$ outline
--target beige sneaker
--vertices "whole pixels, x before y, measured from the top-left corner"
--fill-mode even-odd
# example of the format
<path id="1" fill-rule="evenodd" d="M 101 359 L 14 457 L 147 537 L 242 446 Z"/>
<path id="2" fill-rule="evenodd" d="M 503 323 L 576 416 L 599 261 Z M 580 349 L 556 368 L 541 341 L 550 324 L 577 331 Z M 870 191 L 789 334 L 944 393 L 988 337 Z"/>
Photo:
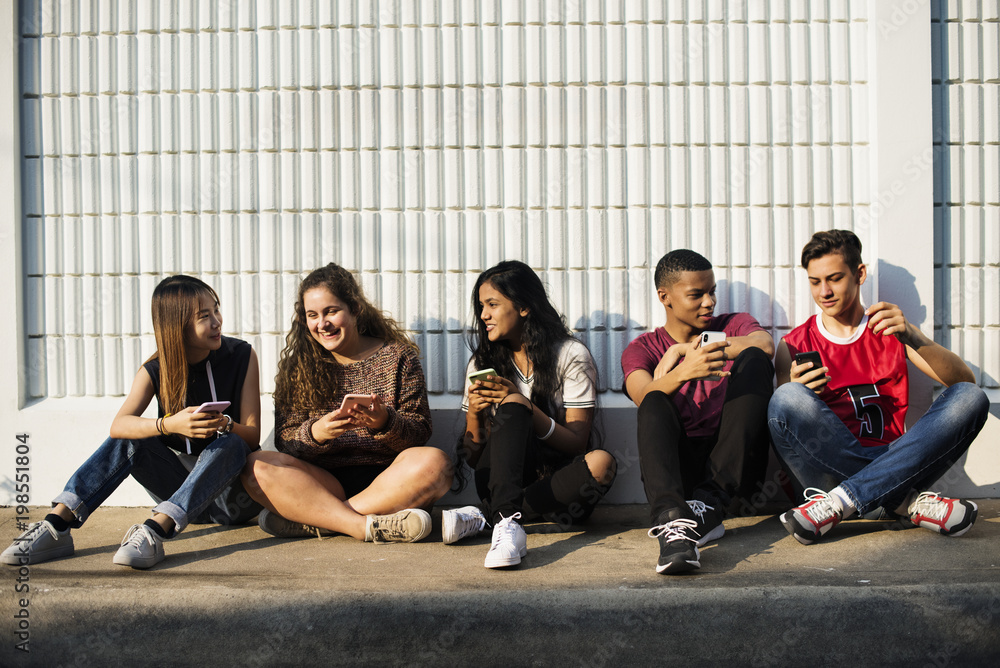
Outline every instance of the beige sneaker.
<path id="1" fill-rule="evenodd" d="M 281 538 L 310 537 L 319 537 L 332 535 L 336 532 L 308 525 L 293 522 L 276 513 L 263 509 L 258 516 L 258 524 L 261 529 L 270 535 Z"/>
<path id="2" fill-rule="evenodd" d="M 429 513 L 421 509 L 407 509 L 388 515 L 367 515 L 365 541 L 378 543 L 401 542 L 416 542 L 427 536 L 430 532 L 432 524 Z"/>

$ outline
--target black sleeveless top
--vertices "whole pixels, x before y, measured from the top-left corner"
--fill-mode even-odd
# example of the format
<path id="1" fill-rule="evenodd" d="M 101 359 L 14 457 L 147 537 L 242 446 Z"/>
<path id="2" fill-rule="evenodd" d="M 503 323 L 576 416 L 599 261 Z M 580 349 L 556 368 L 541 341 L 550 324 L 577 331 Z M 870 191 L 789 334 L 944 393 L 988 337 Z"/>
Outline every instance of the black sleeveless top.
<path id="1" fill-rule="evenodd" d="M 205 360 L 188 366 L 188 388 L 186 396 L 186 407 L 198 406 L 207 401 L 213 401 L 208 375 L 208 364 L 211 364 L 211 372 L 216 392 L 216 401 L 230 401 L 231 405 L 224 411 L 236 421 L 240 419 L 242 389 L 247 372 L 252 348 L 248 343 L 239 339 L 223 336 L 220 348 L 211 352 Z M 159 357 L 146 362 L 143 366 L 150 376 L 157 399 L 159 417 L 165 416 L 165 412 L 159 398 L 160 370 Z M 188 452 L 185 436 L 171 434 L 161 439 L 167 445 L 173 449 L 183 453 Z M 197 455 L 217 437 L 214 435 L 205 439 L 191 439 L 191 454 Z"/>

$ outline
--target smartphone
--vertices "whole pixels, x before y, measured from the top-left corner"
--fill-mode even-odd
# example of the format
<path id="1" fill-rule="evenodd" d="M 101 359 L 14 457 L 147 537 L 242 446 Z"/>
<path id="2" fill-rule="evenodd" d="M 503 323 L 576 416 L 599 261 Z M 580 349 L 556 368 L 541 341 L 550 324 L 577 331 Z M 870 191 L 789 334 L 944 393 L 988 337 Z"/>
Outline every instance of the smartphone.
<path id="1" fill-rule="evenodd" d="M 725 341 L 727 337 L 725 332 L 713 331 L 704 331 L 701 335 L 701 346 L 704 346 L 708 344 Z"/>
<path id="2" fill-rule="evenodd" d="M 216 402 L 205 402 L 198 407 L 195 412 L 198 413 L 221 412 L 230 406 L 230 401 L 218 401 Z"/>
<path id="3" fill-rule="evenodd" d="M 346 414 L 348 410 L 353 409 L 365 408 L 366 409 L 370 407 L 374 399 L 374 395 L 347 394 L 344 398 L 340 407 L 336 413 Z"/>
<path id="4" fill-rule="evenodd" d="M 487 369 L 473 372 L 474 373 L 469 374 L 468 379 L 470 385 L 474 384 L 477 380 L 486 381 L 487 376 L 491 375 L 496 376 L 496 372 L 492 367 Z"/>
<path id="5" fill-rule="evenodd" d="M 802 365 L 808 362 L 812 362 L 813 366 L 808 370 L 820 369 L 823 365 L 819 351 L 808 351 L 806 352 L 800 352 L 795 354 L 794 360 L 797 365 Z"/>

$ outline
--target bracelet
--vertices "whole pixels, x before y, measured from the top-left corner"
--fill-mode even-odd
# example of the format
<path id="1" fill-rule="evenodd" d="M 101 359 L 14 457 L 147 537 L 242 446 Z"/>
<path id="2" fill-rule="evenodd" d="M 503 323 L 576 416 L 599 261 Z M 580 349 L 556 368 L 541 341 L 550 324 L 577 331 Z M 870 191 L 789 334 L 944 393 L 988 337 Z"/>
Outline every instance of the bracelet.
<path id="1" fill-rule="evenodd" d="M 220 436 L 228 434 L 233 430 L 234 421 L 231 417 L 226 414 L 222 414 L 227 420 L 226 426 L 222 429 L 217 431 L 217 434 Z"/>
<path id="2" fill-rule="evenodd" d="M 555 430 L 556 422 L 554 418 L 550 417 L 550 426 L 547 432 L 544 436 L 539 437 L 539 440 L 545 441 L 551 437 Z"/>
<path id="3" fill-rule="evenodd" d="M 155 426 L 158 432 L 162 437 L 164 434 L 162 430 L 162 422 L 163 418 L 162 417 L 158 417 L 155 421 Z"/>
<path id="4" fill-rule="evenodd" d="M 165 436 L 170 434 L 165 427 L 165 419 L 173 415 L 173 413 L 168 413 L 161 418 L 160 419 L 160 433 Z"/>

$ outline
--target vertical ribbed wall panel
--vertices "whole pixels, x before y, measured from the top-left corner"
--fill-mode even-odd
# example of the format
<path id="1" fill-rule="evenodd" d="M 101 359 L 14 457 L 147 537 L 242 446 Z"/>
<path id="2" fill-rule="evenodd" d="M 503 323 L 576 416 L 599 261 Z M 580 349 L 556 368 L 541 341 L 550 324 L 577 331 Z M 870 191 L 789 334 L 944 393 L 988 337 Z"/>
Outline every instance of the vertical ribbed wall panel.
<path id="1" fill-rule="evenodd" d="M 812 232 L 835 225 L 853 228 L 871 248 L 867 20 L 863 3 L 824 4 L 688 2 L 299 2 L 214 0 L 161 2 L 23 1 L 21 66 L 25 284 L 31 397 L 122 394 L 153 343 L 148 301 L 153 287 L 167 273 L 191 272 L 221 290 L 226 331 L 258 345 L 264 390 L 269 392 L 300 277 L 320 264 L 335 260 L 357 273 L 370 296 L 399 319 L 421 345 L 431 393 L 458 393 L 462 389 L 471 288 L 479 272 L 504 258 L 527 261 L 547 282 L 553 301 L 596 356 L 605 388 L 621 388 L 620 353 L 631 338 L 663 323 L 663 312 L 651 283 L 656 260 L 672 248 L 690 247 L 709 256 L 718 269 L 720 309 L 748 309 L 778 337 L 814 311 L 796 257 Z M 947 71 L 953 121 L 964 119 L 960 137 L 947 140 L 954 169 L 945 189 L 958 199 L 938 205 L 973 204 L 981 234 L 946 238 L 940 280 L 978 281 L 981 305 L 957 313 L 978 335 L 969 337 L 996 379 L 997 292 L 997 23 L 980 18 L 940 33 L 963 41 Z"/>
<path id="2" fill-rule="evenodd" d="M 938 341 L 958 353 L 972 368 L 981 387 L 1000 388 L 1000 31 L 996 3 L 952 3 L 935 1 L 932 28 L 934 108 L 934 158 L 915 161 L 913 169 L 934 169 L 935 241 L 935 336 Z"/>

